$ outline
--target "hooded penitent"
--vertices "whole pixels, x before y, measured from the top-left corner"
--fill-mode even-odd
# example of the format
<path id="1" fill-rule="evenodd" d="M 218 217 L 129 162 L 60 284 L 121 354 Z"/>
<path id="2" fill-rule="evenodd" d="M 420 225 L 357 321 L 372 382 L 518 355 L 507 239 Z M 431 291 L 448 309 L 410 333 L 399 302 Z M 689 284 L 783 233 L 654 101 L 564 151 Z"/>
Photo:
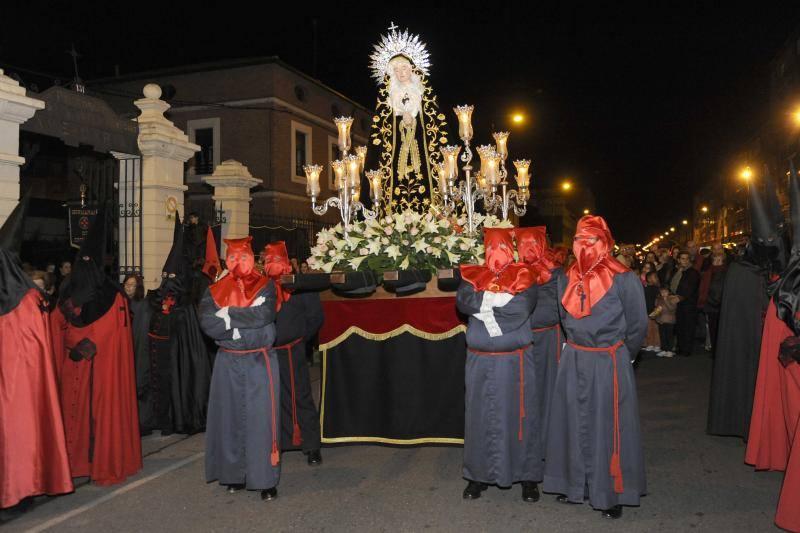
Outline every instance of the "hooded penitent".
<path id="1" fill-rule="evenodd" d="M 800 187 L 794 166 L 792 163 L 789 176 L 790 213 L 792 233 L 792 240 L 791 255 L 787 266 L 782 273 L 780 281 L 777 286 L 773 297 L 777 307 L 778 316 L 792 329 L 795 335 L 800 335 L 800 192 Z M 788 345 L 787 349 L 781 350 L 788 354 Z M 800 352 L 796 358 L 800 359 Z"/>
<path id="2" fill-rule="evenodd" d="M 615 275 L 630 270 L 610 256 L 610 251 L 613 250 L 614 240 L 604 219 L 598 216 L 588 215 L 581 218 L 577 225 L 573 246 L 576 261 L 567 270 L 568 282 L 562 299 L 562 303 L 566 311 L 575 318 L 581 318 L 590 315 L 592 307 L 604 296 L 611 286 Z"/>
<path id="3" fill-rule="evenodd" d="M 211 227 L 208 227 L 207 231 L 205 255 L 205 259 L 202 271 L 213 283 L 217 277 L 222 271 L 215 238 Z"/>
<path id="4" fill-rule="evenodd" d="M 519 259 L 533 268 L 539 277 L 540 283 L 545 283 L 551 279 L 551 270 L 558 267 L 552 255 L 548 251 L 546 235 L 546 229 L 543 225 L 534 227 L 520 228 L 514 229 L 514 235 L 516 242 Z"/>
<path id="5" fill-rule="evenodd" d="M 752 234 L 745 258 L 748 261 L 764 269 L 766 275 L 770 278 L 781 273 L 787 267 L 788 251 L 786 229 L 780 204 L 775 191 L 772 179 L 765 175 L 764 182 L 764 191 L 763 196 L 756 183 L 749 186 Z"/>
<path id="6" fill-rule="evenodd" d="M 105 206 L 101 206 L 75 259 L 70 276 L 66 280 L 60 293 L 58 305 L 67 320 L 72 324 L 79 327 L 88 325 L 100 318 L 108 311 L 120 289 L 108 279 L 103 270 L 109 227 L 108 212 Z"/>
<path id="7" fill-rule="evenodd" d="M 462 278 L 473 286 L 476 291 L 503 292 L 513 294 L 521 293 L 539 281 L 536 273 L 527 265 L 514 262 L 514 244 L 511 229 L 493 228 L 484 228 L 485 265 L 461 265 L 461 272 Z"/>
<path id="8" fill-rule="evenodd" d="M 268 278 L 260 274 L 255 268 L 255 257 L 251 246 L 252 236 L 236 239 L 223 239 L 227 246 L 226 253 L 226 263 L 228 274 L 210 287 L 210 293 L 215 303 L 220 307 L 247 307 L 251 305 L 261 291 L 267 284 Z"/>
<path id="9" fill-rule="evenodd" d="M 292 270 L 284 240 L 268 243 L 264 248 L 262 254 L 264 265 L 264 270 L 265 276 L 275 282 L 277 297 L 277 307 L 276 312 L 280 310 L 281 306 L 284 302 L 288 301 L 291 295 L 290 292 L 284 289 L 281 284 L 280 276 L 291 274 Z"/>
<path id="10" fill-rule="evenodd" d="M 19 265 L 19 252 L 22 241 L 24 216 L 29 202 L 29 195 L 26 194 L 9 216 L 0 230 L 0 315 L 4 315 L 17 307 L 20 301 L 29 290 L 36 287 L 31 280 L 22 270 Z"/>
<path id="11" fill-rule="evenodd" d="M 176 213 L 172 247 L 162 269 L 162 281 L 159 289 L 148 294 L 149 301 L 146 337 L 137 339 L 137 394 L 139 401 L 139 418 L 141 430 L 148 434 L 154 430 L 160 430 L 163 435 L 175 432 L 193 434 L 205 428 L 208 393 L 211 370 L 209 353 L 203 337 L 195 308 L 190 297 L 191 285 L 189 258 L 185 255 L 184 238 L 184 229 Z"/>
<path id="12" fill-rule="evenodd" d="M 23 221 L 28 201 L 28 195 L 16 207 L 0 230 L 0 508 L 9 507 L 30 496 L 70 492 L 73 488 L 67 455 L 49 330 L 42 295 L 18 265 L 18 254 L 22 239 Z"/>

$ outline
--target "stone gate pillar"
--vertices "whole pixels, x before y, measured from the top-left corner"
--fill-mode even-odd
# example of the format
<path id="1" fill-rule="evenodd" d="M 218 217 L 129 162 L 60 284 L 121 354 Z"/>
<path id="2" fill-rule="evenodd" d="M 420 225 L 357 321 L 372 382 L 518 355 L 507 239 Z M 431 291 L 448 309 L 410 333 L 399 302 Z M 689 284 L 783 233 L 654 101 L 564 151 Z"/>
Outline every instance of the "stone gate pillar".
<path id="1" fill-rule="evenodd" d="M 164 117 L 164 113 L 171 106 L 160 99 L 162 92 L 157 84 L 147 84 L 143 90 L 144 97 L 133 103 L 142 111 L 137 120 L 139 129 L 138 146 L 142 156 L 142 252 L 142 267 L 145 289 L 157 288 L 160 283 L 162 266 L 171 248 L 173 238 L 174 214 L 178 211 L 183 217 L 184 192 L 187 188 L 184 184 L 184 163 L 201 148 L 189 141 L 187 135 Z"/>
<path id="2" fill-rule="evenodd" d="M 226 221 L 222 224 L 221 238 L 238 238 L 249 235 L 250 189 L 260 184 L 262 180 L 253 177 L 246 166 L 235 160 L 227 160 L 216 167 L 212 175 L 204 178 L 204 182 L 214 187 L 213 197 L 216 209 L 223 209 Z M 220 245 L 220 252 L 223 257 L 225 253 L 225 245 L 223 241 Z M 256 256 L 259 251 L 255 250 Z"/>
<path id="3" fill-rule="evenodd" d="M 19 181 L 20 167 L 25 161 L 19 154 L 19 137 L 20 125 L 31 118 L 36 111 L 45 108 L 45 102 L 26 96 L 26 90 L 15 80 L 3 74 L 4 70 L 0 69 L 0 227 L 4 223 L 8 216 L 17 204 L 20 196 L 20 188 Z"/>

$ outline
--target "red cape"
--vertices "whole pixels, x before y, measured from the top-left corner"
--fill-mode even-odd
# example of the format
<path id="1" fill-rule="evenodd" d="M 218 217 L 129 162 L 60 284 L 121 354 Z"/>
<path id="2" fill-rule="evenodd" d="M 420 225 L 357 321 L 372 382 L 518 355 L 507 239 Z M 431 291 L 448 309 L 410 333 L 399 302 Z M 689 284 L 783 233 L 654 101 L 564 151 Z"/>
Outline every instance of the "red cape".
<path id="1" fill-rule="evenodd" d="M 793 334 L 786 324 L 778 318 L 774 302 L 770 301 L 764 323 L 757 379 L 745 462 L 752 465 L 757 469 L 783 471 L 786 467 L 797 418 L 800 413 L 800 390 L 791 383 L 790 372 L 797 365 L 793 363 L 785 369 L 778 360 L 779 347 L 782 341 Z"/>
<path id="2" fill-rule="evenodd" d="M 777 358 L 781 342 L 794 334 L 783 321 L 778 318 L 774 302 L 770 301 L 764 326 L 753 410 L 745 461 L 759 469 L 786 471 L 775 520 L 779 527 L 793 531 L 800 531 L 800 447 L 793 447 L 800 432 L 800 365 L 794 361 L 784 368 Z"/>
<path id="3" fill-rule="evenodd" d="M 36 289 L 31 289 L 25 295 L 16 308 L 0 317 L 0 508 L 13 506 L 26 497 L 43 494 L 58 494 L 71 492 L 73 488 L 67 456 L 52 350 L 48 317 L 39 307 L 42 299 Z"/>
<path id="4" fill-rule="evenodd" d="M 79 328 L 68 323 L 58 307 L 51 313 L 54 353 L 60 370 L 61 398 L 69 459 L 73 477 L 88 476 L 99 485 L 107 485 L 121 482 L 142 468 L 141 444 L 138 423 L 138 413 L 131 328 L 127 300 L 122 294 L 117 294 L 113 305 L 106 314 L 88 326 Z M 92 406 L 95 440 L 93 462 L 89 462 L 90 419 L 89 415 L 90 407 L 89 398 L 91 362 L 86 360 L 75 362 L 69 358 L 69 349 L 86 337 L 97 345 L 94 363 Z"/>

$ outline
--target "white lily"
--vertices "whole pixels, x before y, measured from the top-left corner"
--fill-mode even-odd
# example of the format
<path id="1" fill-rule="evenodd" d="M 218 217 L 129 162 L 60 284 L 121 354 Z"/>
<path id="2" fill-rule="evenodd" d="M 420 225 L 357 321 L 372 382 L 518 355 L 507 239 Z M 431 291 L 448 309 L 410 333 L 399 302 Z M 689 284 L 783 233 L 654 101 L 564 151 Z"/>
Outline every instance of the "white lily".
<path id="1" fill-rule="evenodd" d="M 389 257 L 393 259 L 397 259 L 401 254 L 399 247 L 396 245 L 391 245 L 386 247 L 385 252 Z"/>
<path id="2" fill-rule="evenodd" d="M 407 269 L 409 265 L 409 257 L 408 254 L 400 264 L 399 267 L 402 270 Z"/>
<path id="3" fill-rule="evenodd" d="M 419 239 L 412 244 L 412 248 L 413 248 L 418 252 L 425 252 L 429 244 L 422 239 Z"/>
<path id="4" fill-rule="evenodd" d="M 361 263 L 365 260 L 367 256 L 358 256 L 360 257 L 356 257 L 349 260 L 349 264 L 352 268 L 354 270 L 358 270 L 359 267 Z"/>

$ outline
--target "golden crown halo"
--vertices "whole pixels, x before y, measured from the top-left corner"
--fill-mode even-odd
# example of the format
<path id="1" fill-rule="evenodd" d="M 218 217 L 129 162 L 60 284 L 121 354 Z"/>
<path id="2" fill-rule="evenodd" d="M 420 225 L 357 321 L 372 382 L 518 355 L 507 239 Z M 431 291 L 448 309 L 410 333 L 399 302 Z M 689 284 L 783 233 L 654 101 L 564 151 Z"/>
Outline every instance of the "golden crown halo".
<path id="1" fill-rule="evenodd" d="M 391 23 L 388 35 L 381 35 L 381 41 L 374 45 L 374 52 L 370 55 L 372 76 L 379 84 L 387 73 L 390 60 L 399 55 L 404 56 L 410 60 L 417 69 L 427 76 L 429 72 L 430 63 L 429 58 L 430 56 L 425 45 L 420 39 L 419 35 L 411 34 L 407 29 L 401 33 L 397 31 L 398 27 Z"/>

